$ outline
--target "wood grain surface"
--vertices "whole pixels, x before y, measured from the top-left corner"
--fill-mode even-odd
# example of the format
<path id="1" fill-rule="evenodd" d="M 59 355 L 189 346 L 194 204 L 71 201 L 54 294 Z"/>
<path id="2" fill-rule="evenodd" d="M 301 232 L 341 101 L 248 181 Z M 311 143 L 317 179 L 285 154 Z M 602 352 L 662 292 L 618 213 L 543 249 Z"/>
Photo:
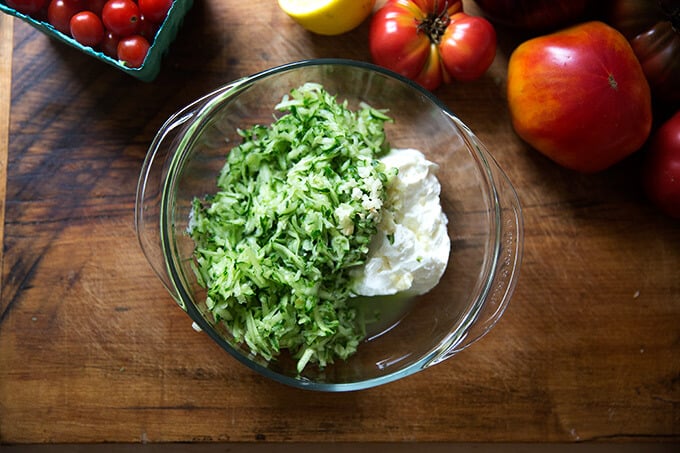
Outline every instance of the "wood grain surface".
<path id="1" fill-rule="evenodd" d="M 9 117 L 11 98 L 11 72 L 13 33 L 13 20 L 10 16 L 2 15 L 0 17 L 0 238 L 4 237 L 4 226 L 5 198 L 7 161 L 9 138 Z M 3 260 L 3 248 L 0 246 L 0 267 Z M 2 292 L 2 282 L 0 279 L 0 295 Z"/>
<path id="2" fill-rule="evenodd" d="M 339 394 L 312 393 L 279 385 L 249 370 L 221 350 L 205 335 L 192 331 L 190 319 L 173 302 L 148 265 L 138 245 L 133 226 L 134 195 L 141 164 L 155 132 L 170 114 L 194 99 L 226 82 L 278 64 L 314 57 L 340 57 L 368 61 L 367 24 L 343 36 L 331 38 L 307 34 L 269 1 L 197 0 L 167 56 L 160 75 L 153 83 L 140 82 L 41 34 L 23 22 L 0 16 L 0 171 L 4 210 L 0 312 L 0 443 L 207 442 L 291 442 L 370 441 L 477 442 L 680 441 L 680 224 L 663 216 L 647 202 L 638 182 L 642 152 L 597 175 L 580 175 L 558 167 L 518 140 L 510 125 L 504 95 L 505 70 L 509 53 L 518 41 L 498 30 L 502 45 L 490 72 L 478 81 L 444 87 L 435 93 L 485 142 L 517 188 L 525 217 L 525 250 L 519 284 L 505 316 L 487 337 L 453 358 L 412 377 L 370 390 Z"/>

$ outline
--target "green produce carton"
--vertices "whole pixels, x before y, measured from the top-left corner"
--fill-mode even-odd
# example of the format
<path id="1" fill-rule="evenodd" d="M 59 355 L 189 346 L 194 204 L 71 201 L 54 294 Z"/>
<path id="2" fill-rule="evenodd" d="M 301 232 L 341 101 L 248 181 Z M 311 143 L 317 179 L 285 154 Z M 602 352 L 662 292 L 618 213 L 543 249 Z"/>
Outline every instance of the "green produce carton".
<path id="1" fill-rule="evenodd" d="M 167 53 L 170 45 L 175 38 L 186 14 L 193 5 L 193 0 L 174 0 L 166 18 L 160 26 L 142 66 L 137 68 L 126 67 L 122 62 L 106 55 L 102 52 L 81 44 L 71 37 L 59 31 L 47 22 L 20 12 L 8 6 L 4 0 L 0 0 L 0 11 L 18 18 L 26 22 L 51 37 L 63 42 L 136 78 L 146 82 L 153 81 L 159 73 L 163 56 Z"/>

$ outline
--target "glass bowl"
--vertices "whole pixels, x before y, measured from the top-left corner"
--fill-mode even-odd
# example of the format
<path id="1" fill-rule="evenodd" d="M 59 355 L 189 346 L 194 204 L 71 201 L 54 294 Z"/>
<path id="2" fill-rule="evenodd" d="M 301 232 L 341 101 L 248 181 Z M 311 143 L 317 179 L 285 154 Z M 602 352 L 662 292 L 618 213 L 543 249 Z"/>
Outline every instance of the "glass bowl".
<path id="1" fill-rule="evenodd" d="M 517 195 L 509 180 L 490 154 L 470 130 L 431 93 L 395 73 L 367 63 L 343 60 L 309 60 L 284 65 L 243 78 L 209 93 L 170 117 L 155 137 L 143 166 L 137 192 L 135 223 L 140 244 L 148 260 L 174 299 L 194 322 L 194 326 L 205 332 L 236 359 L 269 378 L 295 387 L 324 391 L 343 391 L 363 389 L 394 381 L 441 362 L 474 343 L 491 329 L 503 314 L 517 281 L 523 242 L 522 215 Z M 287 92 L 307 82 L 317 82 L 341 101 L 346 100 L 353 110 L 363 101 L 378 109 L 386 109 L 395 122 L 386 124 L 387 138 L 393 147 L 418 149 L 439 166 L 442 208 L 447 216 L 451 249 L 447 268 L 438 285 L 427 294 L 397 304 L 394 300 L 376 300 L 374 308 L 382 311 L 382 325 L 368 326 L 368 334 L 354 355 L 322 368 L 310 365 L 298 374 L 294 361 L 284 355 L 271 361 L 253 355 L 245 344 L 238 343 L 222 324 L 215 323 L 205 304 L 205 291 L 197 282 L 192 267 L 194 244 L 187 232 L 192 199 L 216 192 L 217 177 L 224 164 L 227 151 L 241 141 L 236 129 L 272 123 L 275 106 Z"/>

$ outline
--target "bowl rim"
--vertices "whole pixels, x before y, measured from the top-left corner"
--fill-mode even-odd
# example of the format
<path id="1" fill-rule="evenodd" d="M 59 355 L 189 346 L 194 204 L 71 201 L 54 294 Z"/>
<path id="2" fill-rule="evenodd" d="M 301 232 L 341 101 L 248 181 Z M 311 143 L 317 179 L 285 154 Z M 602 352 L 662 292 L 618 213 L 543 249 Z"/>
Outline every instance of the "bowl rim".
<path id="1" fill-rule="evenodd" d="M 443 356 L 466 340 L 468 330 L 477 320 L 492 287 L 502 247 L 500 231 L 501 227 L 501 210 L 498 191 L 490 164 L 489 157 L 472 142 L 469 136 L 475 137 L 471 130 L 436 96 L 413 81 L 393 71 L 368 62 L 337 58 L 320 58 L 303 60 L 279 65 L 239 79 L 214 91 L 218 95 L 208 100 L 198 108 L 197 118 L 204 118 L 205 113 L 220 105 L 222 99 L 260 80 L 277 74 L 312 66 L 346 66 L 379 73 L 403 83 L 415 90 L 443 112 L 456 126 L 467 146 L 479 159 L 480 169 L 488 183 L 488 194 L 493 208 L 490 215 L 494 223 L 489 240 L 492 244 L 489 255 L 485 261 L 484 283 L 478 296 L 472 302 L 465 317 L 453 331 L 436 344 L 418 360 L 403 368 L 378 377 L 358 381 L 333 383 L 313 381 L 302 377 L 295 377 L 276 372 L 256 361 L 233 346 L 213 329 L 195 305 L 191 296 L 184 288 L 183 278 L 174 261 L 176 256 L 173 236 L 172 207 L 168 199 L 177 176 L 178 164 L 194 134 L 198 121 L 190 125 L 176 149 L 177 153 L 173 156 L 161 191 L 160 214 L 160 235 L 162 252 L 165 257 L 165 265 L 171 284 L 182 307 L 200 330 L 204 331 L 221 347 L 240 362 L 255 371 L 275 381 L 292 387 L 327 392 L 343 392 L 367 389 L 388 383 L 413 374 L 443 360 Z"/>

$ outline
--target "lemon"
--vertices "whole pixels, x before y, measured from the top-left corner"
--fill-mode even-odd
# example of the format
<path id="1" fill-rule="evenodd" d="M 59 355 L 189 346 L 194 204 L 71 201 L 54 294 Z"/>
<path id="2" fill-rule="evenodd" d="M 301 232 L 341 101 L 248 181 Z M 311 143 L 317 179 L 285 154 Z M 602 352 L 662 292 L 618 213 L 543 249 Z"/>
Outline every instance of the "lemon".
<path id="1" fill-rule="evenodd" d="M 337 35 L 350 31 L 362 23 L 371 13 L 376 0 L 278 0 L 279 5 L 283 11 L 304 28 L 312 32 L 323 35 Z"/>

